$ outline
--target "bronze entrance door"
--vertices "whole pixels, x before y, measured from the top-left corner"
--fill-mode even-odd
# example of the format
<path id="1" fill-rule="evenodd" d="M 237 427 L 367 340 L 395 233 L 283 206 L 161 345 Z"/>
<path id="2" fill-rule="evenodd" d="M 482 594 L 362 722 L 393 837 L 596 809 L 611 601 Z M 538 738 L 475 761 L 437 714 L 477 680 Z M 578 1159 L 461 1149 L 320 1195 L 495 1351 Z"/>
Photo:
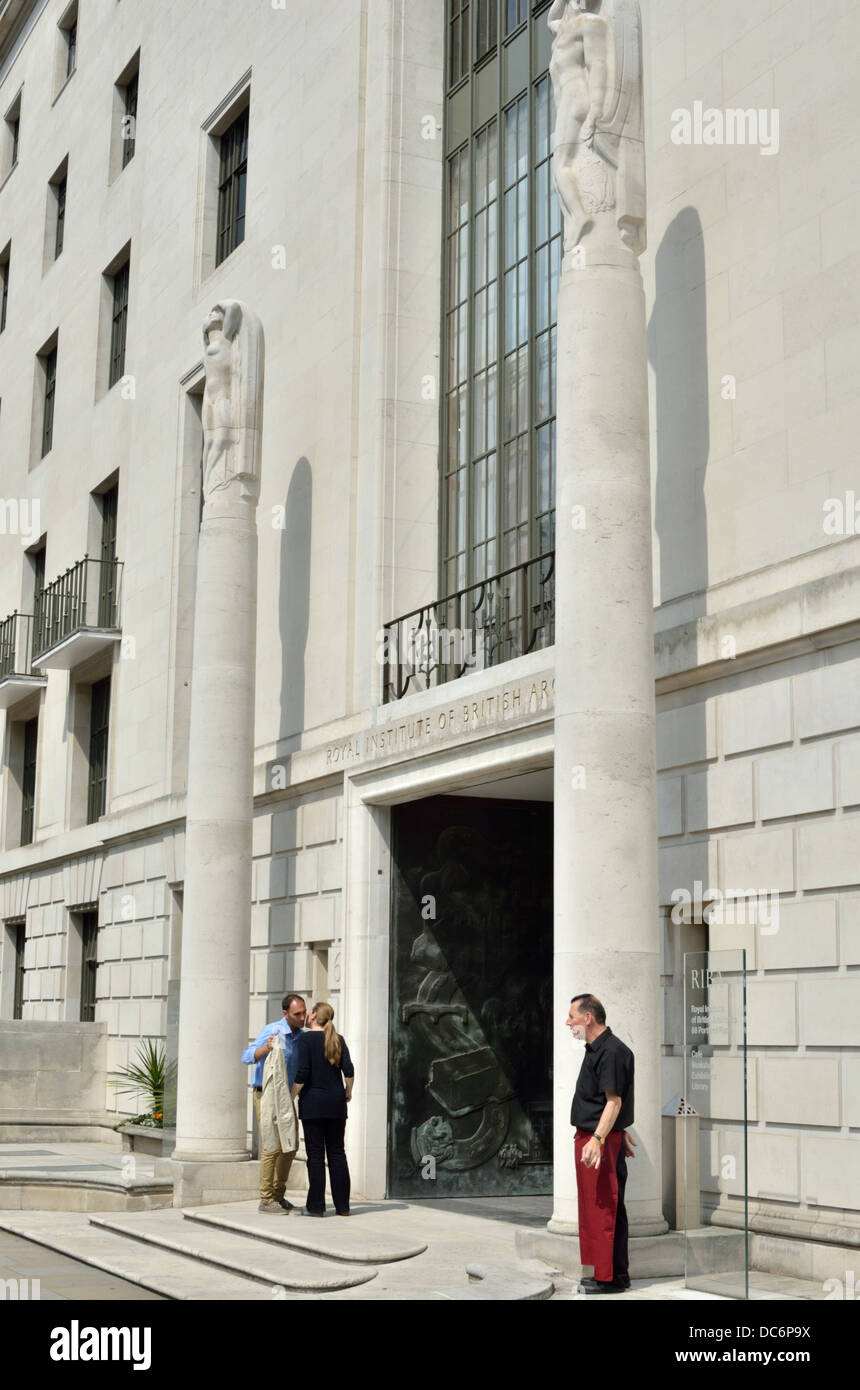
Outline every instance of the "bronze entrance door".
<path id="1" fill-rule="evenodd" d="M 552 1190 L 552 805 L 547 803 L 440 796 L 392 808 L 391 988 L 389 1044 L 388 1195 L 421 1198 L 455 1196 L 549 1194 Z"/>

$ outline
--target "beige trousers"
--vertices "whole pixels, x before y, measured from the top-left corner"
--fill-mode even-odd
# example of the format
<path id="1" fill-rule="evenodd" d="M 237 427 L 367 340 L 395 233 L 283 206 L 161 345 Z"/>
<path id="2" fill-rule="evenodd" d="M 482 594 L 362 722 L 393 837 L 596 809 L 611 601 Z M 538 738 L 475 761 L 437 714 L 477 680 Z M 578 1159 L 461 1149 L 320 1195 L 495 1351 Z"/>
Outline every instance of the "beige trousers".
<path id="1" fill-rule="evenodd" d="M 280 1150 L 269 1151 L 261 1148 L 260 1159 L 260 1201 L 270 1202 L 278 1200 L 284 1197 L 290 1169 L 297 1150 L 287 1153 Z M 258 1126 L 260 1126 L 261 1096 L 259 1091 L 255 1090 L 253 1094 L 254 1105 Z"/>

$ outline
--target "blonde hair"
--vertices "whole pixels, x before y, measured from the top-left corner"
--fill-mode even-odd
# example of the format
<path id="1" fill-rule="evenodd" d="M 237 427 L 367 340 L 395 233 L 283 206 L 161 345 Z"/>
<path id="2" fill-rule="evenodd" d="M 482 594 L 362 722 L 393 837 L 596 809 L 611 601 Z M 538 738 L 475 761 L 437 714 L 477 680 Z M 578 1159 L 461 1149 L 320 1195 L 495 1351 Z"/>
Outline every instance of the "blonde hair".
<path id="1" fill-rule="evenodd" d="M 324 1053 L 326 1060 L 332 1065 L 336 1067 L 340 1065 L 342 1052 L 341 1040 L 333 1025 L 333 1009 L 329 1003 L 318 1003 L 313 1006 L 317 1024 L 323 1026 L 325 1036 Z"/>

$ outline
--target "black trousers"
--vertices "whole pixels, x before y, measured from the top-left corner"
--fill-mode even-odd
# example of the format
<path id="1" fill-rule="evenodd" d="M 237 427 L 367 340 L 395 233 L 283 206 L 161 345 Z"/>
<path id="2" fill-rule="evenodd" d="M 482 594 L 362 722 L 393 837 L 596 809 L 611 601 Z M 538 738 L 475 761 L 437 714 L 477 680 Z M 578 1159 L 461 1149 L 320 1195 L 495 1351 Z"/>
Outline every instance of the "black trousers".
<path id="1" fill-rule="evenodd" d="M 302 1119 L 307 1156 L 309 1189 L 306 1204 L 307 1211 L 325 1213 L 326 1158 L 328 1163 L 331 1192 L 336 1212 L 349 1211 L 350 1179 L 344 1145 L 346 1118 Z"/>
<path id="2" fill-rule="evenodd" d="M 613 1281 L 626 1282 L 629 1278 L 628 1255 L 628 1220 L 624 1202 L 624 1196 L 627 1179 L 627 1166 L 623 1138 L 616 1165 L 616 1173 L 618 1185 L 618 1200 L 613 1249 Z"/>

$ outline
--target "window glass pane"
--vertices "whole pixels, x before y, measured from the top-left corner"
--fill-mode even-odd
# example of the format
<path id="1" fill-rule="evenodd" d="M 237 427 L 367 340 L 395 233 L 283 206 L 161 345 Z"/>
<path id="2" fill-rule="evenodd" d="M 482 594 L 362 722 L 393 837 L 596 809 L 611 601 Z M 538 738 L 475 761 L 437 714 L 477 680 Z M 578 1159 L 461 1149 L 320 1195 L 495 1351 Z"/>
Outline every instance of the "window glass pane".
<path id="1" fill-rule="evenodd" d="M 525 177 L 528 172 L 529 146 L 528 135 L 528 98 L 525 94 L 517 103 L 518 119 L 518 154 L 517 173 L 518 177 Z"/>
<path id="2" fill-rule="evenodd" d="M 518 339 L 519 343 L 526 343 L 528 336 L 528 262 L 521 262 L 518 268 Z"/>
<path id="3" fill-rule="evenodd" d="M 535 261 L 535 332 L 540 333 L 548 327 L 549 302 L 549 277 L 548 264 L 549 248 L 545 246 L 536 252 Z"/>
<path id="4" fill-rule="evenodd" d="M 548 79 L 543 79 L 535 85 L 535 149 L 536 159 L 540 161 L 547 158 L 549 153 L 548 101 Z"/>
<path id="5" fill-rule="evenodd" d="M 495 447 L 497 440 L 497 367 L 491 366 L 487 374 L 487 446 L 490 450 Z"/>
<path id="6" fill-rule="evenodd" d="M 497 351 L 497 324 L 496 303 L 497 287 L 493 281 L 488 287 L 486 294 L 487 312 L 487 340 L 486 359 L 488 363 L 496 361 Z"/>
<path id="7" fill-rule="evenodd" d="M 515 186 L 505 194 L 505 266 L 508 267 L 514 264 L 517 258 L 517 190 Z"/>
<path id="8" fill-rule="evenodd" d="M 479 371 L 485 367 L 487 362 L 486 349 L 487 323 L 487 294 L 485 289 L 476 294 L 474 309 L 474 342 L 475 370 Z"/>
<path id="9" fill-rule="evenodd" d="M 477 288 L 486 284 L 487 278 L 487 213 L 485 209 L 475 217 L 475 287 Z"/>
<path id="10" fill-rule="evenodd" d="M 549 207 L 548 182 L 549 166 L 545 161 L 536 168 L 535 187 L 535 245 L 539 246 L 546 241 L 548 234 L 548 217 Z"/>
<path id="11" fill-rule="evenodd" d="M 516 306 L 517 274 L 516 267 L 507 273 L 505 279 L 505 324 L 504 343 L 505 353 L 510 352 L 517 344 L 517 317 Z"/>
<path id="12" fill-rule="evenodd" d="M 518 185 L 518 219 L 517 242 L 517 254 L 520 259 L 528 254 L 528 181 L 523 178 Z"/>
<path id="13" fill-rule="evenodd" d="M 474 518 L 473 533 L 473 539 L 479 541 L 486 540 L 486 484 L 484 460 L 480 459 L 473 464 L 473 514 Z"/>
<path id="14" fill-rule="evenodd" d="M 515 104 L 505 112 L 504 169 L 505 186 L 508 187 L 515 182 L 517 175 L 517 108 Z"/>
<path id="15" fill-rule="evenodd" d="M 517 427 L 517 356 L 515 354 L 505 359 L 504 390 L 504 437 L 507 441 L 516 433 Z"/>
<path id="16" fill-rule="evenodd" d="M 548 333 L 544 333 L 537 341 L 537 364 L 536 403 L 535 415 L 538 422 L 545 420 L 550 414 L 551 395 L 550 374 L 550 339 Z"/>
<path id="17" fill-rule="evenodd" d="M 482 105 L 482 124 L 449 160 L 447 228 L 449 264 L 445 298 L 453 311 L 445 319 L 449 381 L 457 386 L 448 396 L 443 488 L 445 552 L 442 573 L 448 583 L 456 573 L 465 585 L 505 567 L 506 563 L 540 553 L 552 522 L 554 478 L 551 447 L 554 401 L 554 330 L 561 245 L 561 219 L 552 182 L 551 146 L 554 112 L 549 74 L 540 72 L 527 90 L 489 121 Z M 485 55 L 497 40 L 498 4 L 475 0 L 471 21 L 476 57 Z M 459 45 L 458 79 L 475 80 L 468 66 L 465 0 L 450 0 L 451 43 Z M 522 24 L 546 26 L 546 5 L 535 15 L 526 0 L 501 0 L 501 23 L 507 36 Z M 502 499 L 497 541 L 496 496 Z M 529 32 L 528 48 L 535 53 L 535 34 Z M 469 110 L 477 109 L 470 93 Z"/>
<path id="18" fill-rule="evenodd" d="M 526 429 L 528 424 L 528 372 L 529 352 L 528 347 L 523 347 L 519 350 L 517 367 L 518 375 L 518 397 L 517 428 L 521 430 Z"/>
<path id="19" fill-rule="evenodd" d="M 493 201 L 487 211 L 487 277 L 493 281 L 498 273 L 497 215 L 497 204 Z"/>

